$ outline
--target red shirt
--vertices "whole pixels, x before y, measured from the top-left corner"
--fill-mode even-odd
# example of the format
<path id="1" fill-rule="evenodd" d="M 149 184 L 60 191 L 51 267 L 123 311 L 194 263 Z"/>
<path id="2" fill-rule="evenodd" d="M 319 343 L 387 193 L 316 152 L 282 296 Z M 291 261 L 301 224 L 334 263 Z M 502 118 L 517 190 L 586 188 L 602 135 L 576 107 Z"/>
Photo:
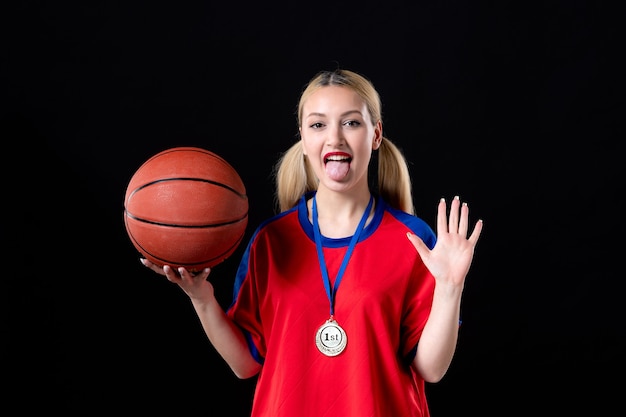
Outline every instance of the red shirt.
<path id="1" fill-rule="evenodd" d="M 273 217 L 259 226 L 248 244 L 237 273 L 233 302 L 227 313 L 247 334 L 252 353 L 263 366 L 258 378 L 251 417 L 327 417 L 334 416 L 385 417 L 429 417 L 422 378 L 414 372 L 411 366 L 416 347 L 430 311 L 435 282 L 406 236 L 409 230 L 417 234 L 432 248 L 436 238 L 431 228 L 419 218 L 391 208 L 381 199 L 377 200 L 374 218 L 363 231 L 350 259 L 336 294 L 334 319 L 346 332 L 347 345 L 344 351 L 336 356 L 324 356 L 316 346 L 316 331 L 330 316 L 330 303 L 324 285 L 314 239 L 313 226 L 309 221 L 306 200 L 310 195 L 302 198 L 297 207 Z M 351 238 L 332 239 L 321 237 L 329 277 L 334 281 Z"/>

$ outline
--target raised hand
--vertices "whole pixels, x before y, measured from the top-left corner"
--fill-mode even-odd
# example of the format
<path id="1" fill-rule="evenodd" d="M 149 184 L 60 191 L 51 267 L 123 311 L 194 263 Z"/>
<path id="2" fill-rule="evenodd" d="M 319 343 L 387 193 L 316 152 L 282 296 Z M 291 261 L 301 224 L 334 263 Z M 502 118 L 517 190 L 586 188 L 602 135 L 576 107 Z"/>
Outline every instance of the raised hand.
<path id="1" fill-rule="evenodd" d="M 473 258 L 474 250 L 482 230 L 483 222 L 478 220 L 468 239 L 469 219 L 469 209 L 467 203 L 461 203 L 457 195 L 451 202 L 449 218 L 447 216 L 447 208 L 445 199 L 441 199 L 438 206 L 437 225 L 437 241 L 435 246 L 431 251 L 419 237 L 409 232 L 407 236 L 418 252 L 424 263 L 436 280 L 438 284 L 445 283 L 457 286 L 463 286 Z"/>

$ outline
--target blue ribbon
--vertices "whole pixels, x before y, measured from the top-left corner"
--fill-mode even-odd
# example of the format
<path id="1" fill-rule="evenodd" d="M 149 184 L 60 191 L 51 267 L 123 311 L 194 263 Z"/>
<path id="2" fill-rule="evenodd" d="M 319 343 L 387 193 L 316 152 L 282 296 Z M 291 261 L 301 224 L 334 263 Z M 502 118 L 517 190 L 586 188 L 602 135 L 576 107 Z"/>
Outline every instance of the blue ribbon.
<path id="1" fill-rule="evenodd" d="M 331 319 L 334 315 L 334 308 L 336 293 L 352 253 L 359 239 L 361 233 L 365 226 L 366 221 L 369 216 L 373 202 L 373 197 L 371 194 L 368 205 L 350 242 L 347 250 L 336 278 L 334 287 L 331 292 L 330 284 L 330 280 L 326 266 L 321 241 L 321 233 L 319 229 L 317 209 L 316 198 L 313 196 L 312 209 L 312 217 L 314 229 L 314 234 L 318 257 L 326 291 L 330 304 L 330 311 Z"/>

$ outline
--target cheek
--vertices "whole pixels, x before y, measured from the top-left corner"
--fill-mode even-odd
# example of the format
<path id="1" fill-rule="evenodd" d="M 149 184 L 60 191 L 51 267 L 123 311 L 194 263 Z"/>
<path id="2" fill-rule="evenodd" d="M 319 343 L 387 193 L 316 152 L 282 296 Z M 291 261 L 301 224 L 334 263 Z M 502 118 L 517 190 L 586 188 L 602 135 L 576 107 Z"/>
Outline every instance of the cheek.
<path id="1" fill-rule="evenodd" d="M 308 156 L 315 155 L 319 153 L 319 149 L 318 146 L 314 140 L 313 141 L 310 137 L 308 138 L 301 138 L 300 143 L 302 150 L 303 154 Z"/>

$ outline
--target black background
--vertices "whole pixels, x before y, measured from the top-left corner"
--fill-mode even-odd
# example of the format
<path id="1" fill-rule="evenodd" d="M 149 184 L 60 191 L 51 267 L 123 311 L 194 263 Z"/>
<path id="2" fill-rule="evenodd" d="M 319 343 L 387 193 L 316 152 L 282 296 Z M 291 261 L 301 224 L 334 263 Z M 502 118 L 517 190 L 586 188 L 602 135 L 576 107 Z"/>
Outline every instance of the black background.
<path id="1" fill-rule="evenodd" d="M 482 415 L 600 413 L 621 405 L 619 390 L 624 351 L 622 286 L 624 165 L 622 153 L 624 106 L 622 14 L 603 2 L 567 1 L 528 2 L 486 1 L 352 3 L 184 2 L 27 2 L 3 6 L 2 198 L 4 251 L 2 280 L 4 397 L 12 415 L 51 412 L 83 416 L 109 416 L 123 413 L 245 416 L 249 413 L 254 381 L 235 378 L 208 342 L 185 295 L 172 284 L 142 267 L 123 227 L 123 200 L 127 182 L 142 162 L 159 151 L 176 146 L 199 146 L 220 154 L 237 169 L 246 185 L 250 206 L 248 237 L 259 222 L 273 214 L 272 165 L 296 138 L 295 108 L 301 88 L 318 70 L 342 67 L 363 73 L 373 81 L 383 100 L 384 133 L 403 149 L 410 163 L 418 214 L 434 226 L 438 198 L 458 195 L 470 204 L 472 219 L 483 218 L 485 225 L 467 281 L 462 308 L 463 322 L 457 354 L 444 381 L 428 387 L 433 417 L 472 414 Z M 211 273 L 223 305 L 230 301 L 233 275 L 241 254 L 241 249 Z"/>

